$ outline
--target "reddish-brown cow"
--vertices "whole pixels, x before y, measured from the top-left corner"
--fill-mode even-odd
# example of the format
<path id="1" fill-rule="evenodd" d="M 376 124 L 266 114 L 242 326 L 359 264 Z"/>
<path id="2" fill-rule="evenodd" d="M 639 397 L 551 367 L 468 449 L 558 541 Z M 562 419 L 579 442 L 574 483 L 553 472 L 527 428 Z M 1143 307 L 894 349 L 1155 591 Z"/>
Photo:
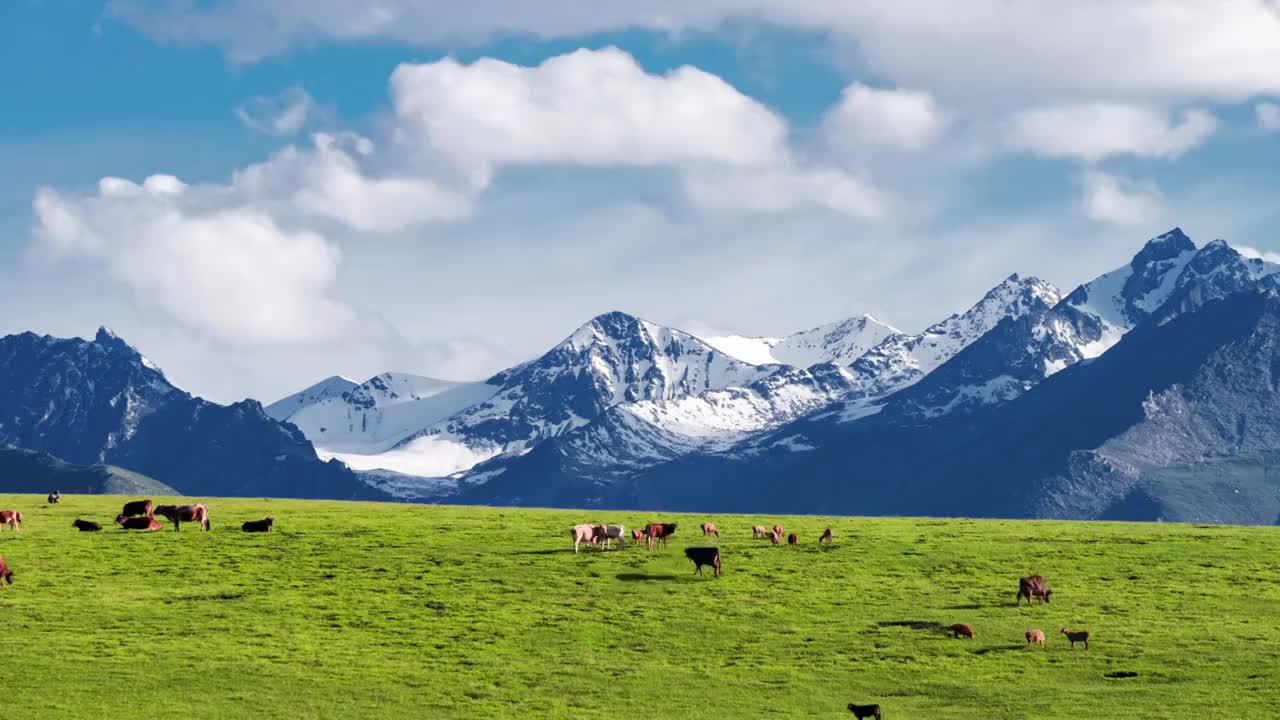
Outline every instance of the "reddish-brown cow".
<path id="1" fill-rule="evenodd" d="M 1047 586 L 1042 576 L 1038 575 L 1033 575 L 1020 578 L 1019 585 L 1019 590 L 1015 600 L 1016 604 L 1025 596 L 1029 606 L 1031 605 L 1033 597 L 1039 598 L 1042 603 L 1050 603 L 1052 592 Z"/>
<path id="2" fill-rule="evenodd" d="M 710 522 L 701 524 L 701 528 L 704 536 L 713 535 L 719 537 L 718 529 L 716 525 Z"/>
<path id="3" fill-rule="evenodd" d="M 201 503 L 199 504 L 183 506 L 163 505 L 154 508 L 154 513 L 170 520 L 175 525 L 175 531 L 180 531 L 180 522 L 195 522 L 205 531 L 210 530 L 209 514 L 207 506 Z"/>
<path id="4" fill-rule="evenodd" d="M 0 528 L 6 525 L 15 531 L 20 531 L 22 522 L 22 515 L 20 511 L 12 510 L 0 510 Z"/>
<path id="5" fill-rule="evenodd" d="M 650 523 L 646 529 L 646 533 L 648 540 L 649 548 L 652 549 L 656 543 L 660 542 L 664 547 L 668 546 L 668 540 L 671 535 L 675 534 L 677 526 L 675 523 Z"/>
<path id="6" fill-rule="evenodd" d="M 790 545 L 798 545 L 798 536 L 794 533 L 790 533 L 787 538 L 787 543 Z"/>
<path id="7" fill-rule="evenodd" d="M 948 629 L 955 639 L 956 638 L 967 637 L 971 639 L 975 639 L 976 635 L 972 627 L 966 624 L 953 624 Z"/>
<path id="8" fill-rule="evenodd" d="M 124 529 L 131 530 L 151 531 L 160 530 L 162 526 L 153 516 L 149 515 L 137 517 L 131 517 L 121 514 L 116 517 L 115 522 Z"/>
<path id="9" fill-rule="evenodd" d="M 0 586 L 1 588 L 6 580 L 9 585 L 13 585 L 13 572 L 8 566 L 3 556 L 0 556 Z"/>

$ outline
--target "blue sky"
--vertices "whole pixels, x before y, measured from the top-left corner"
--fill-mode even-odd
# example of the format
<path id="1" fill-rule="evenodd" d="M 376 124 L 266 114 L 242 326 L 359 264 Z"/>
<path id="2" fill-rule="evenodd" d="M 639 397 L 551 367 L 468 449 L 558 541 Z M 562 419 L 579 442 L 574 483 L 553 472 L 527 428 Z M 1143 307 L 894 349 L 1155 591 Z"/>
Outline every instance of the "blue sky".
<path id="1" fill-rule="evenodd" d="M 1222 3 L 1140 0 L 1125 5 L 969 2 L 846 3 L 710 0 L 695 7 L 659 0 L 643 6 L 559 0 L 535 8 L 515 0 L 485 0 L 463 6 L 402 0 L 355 4 L 328 0 L 77 1 L 11 0 L 0 9 L 0 166 L 0 330 L 87 335 L 104 323 L 141 348 L 183 386 L 218 400 L 272 399 L 327 375 L 398 370 L 456 378 L 480 377 L 540 352 L 596 313 L 619 308 L 700 333 L 782 334 L 866 311 L 910 331 L 962 309 L 1010 272 L 1038 275 L 1069 288 L 1126 261 L 1147 238 L 1180 224 L 1200 243 L 1219 236 L 1254 253 L 1280 252 L 1273 192 L 1280 174 L 1280 16 L 1265 0 Z"/>

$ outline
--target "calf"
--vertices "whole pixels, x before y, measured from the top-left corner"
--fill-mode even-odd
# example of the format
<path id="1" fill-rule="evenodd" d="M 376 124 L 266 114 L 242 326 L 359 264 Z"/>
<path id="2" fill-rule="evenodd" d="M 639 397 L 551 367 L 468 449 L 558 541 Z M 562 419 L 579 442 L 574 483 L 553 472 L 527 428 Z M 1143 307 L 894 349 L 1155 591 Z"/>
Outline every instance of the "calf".
<path id="1" fill-rule="evenodd" d="M 120 525 L 122 529 L 131 530 L 151 531 L 160 530 L 162 526 L 153 516 L 149 515 L 137 517 L 130 517 L 120 513 L 115 520 L 116 524 Z"/>
<path id="2" fill-rule="evenodd" d="M 262 520 L 248 521 L 242 524 L 242 532 L 270 532 L 273 526 L 274 520 L 273 516 L 268 516 Z"/>
<path id="3" fill-rule="evenodd" d="M 790 533 L 787 538 L 788 545 L 798 545 L 798 536 L 794 533 Z"/>
<path id="4" fill-rule="evenodd" d="M 722 575 L 721 560 L 719 549 L 715 547 L 691 547 L 685 549 L 685 554 L 690 560 L 694 562 L 696 567 L 695 574 L 702 575 L 702 566 L 707 565 L 713 567 L 714 574 L 717 578 Z"/>
<path id="5" fill-rule="evenodd" d="M 633 539 L 633 544 L 638 545 L 643 542 L 646 536 L 644 529 L 634 529 L 630 532 Z"/>
<path id="6" fill-rule="evenodd" d="M 1 588 L 6 580 L 9 585 L 13 585 L 13 576 L 14 574 L 7 564 L 3 556 L 0 556 L 0 586 Z"/>
<path id="7" fill-rule="evenodd" d="M 1086 652 L 1089 648 L 1089 644 L 1091 637 L 1090 631 L 1069 631 L 1064 628 L 1060 631 L 1070 641 L 1072 650 L 1074 650 L 1075 643 L 1083 641 Z"/>
<path id="8" fill-rule="evenodd" d="M 752 531 L 753 538 L 765 538 L 770 535 L 770 531 L 764 527 L 756 525 L 758 526 L 753 526 Z"/>
<path id="9" fill-rule="evenodd" d="M 824 532 L 820 538 L 820 544 L 825 544 L 830 545 L 833 541 L 833 534 L 832 530 L 829 526 Z"/>
<path id="10" fill-rule="evenodd" d="M 153 513 L 153 505 L 150 499 L 127 502 L 122 509 L 121 514 L 128 517 L 137 516 L 151 516 Z"/>
<path id="11" fill-rule="evenodd" d="M 878 704 L 862 705 L 858 705 L 851 703 L 846 707 L 857 719 L 874 718 L 877 720 L 881 720 L 880 706 Z"/>
<path id="12" fill-rule="evenodd" d="M 16 531 L 20 531 L 22 522 L 22 515 L 20 511 L 12 510 L 0 510 L 0 527 L 7 526 Z"/>
<path id="13" fill-rule="evenodd" d="M 966 624 L 953 624 L 948 629 L 954 638 L 969 637 L 967 638 L 975 639 L 976 635 L 972 627 Z"/>
<path id="14" fill-rule="evenodd" d="M 703 523 L 701 527 L 704 537 L 710 535 L 714 535 L 719 539 L 719 534 L 718 529 L 714 523 Z"/>
<path id="15" fill-rule="evenodd" d="M 1039 598 L 1042 603 L 1050 603 L 1052 592 L 1047 586 L 1043 578 L 1039 575 L 1033 575 L 1020 578 L 1018 594 L 1014 602 L 1019 603 L 1025 595 L 1029 607 L 1032 603 L 1032 597 Z"/>
<path id="16" fill-rule="evenodd" d="M 1036 629 L 1028 630 L 1025 634 L 1027 645 L 1038 645 L 1043 646 L 1045 641 L 1045 636 L 1042 630 Z"/>
<path id="17" fill-rule="evenodd" d="M 88 521 L 77 519 L 73 522 L 73 526 L 82 532 L 93 532 L 102 530 L 102 525 L 99 523 Z"/>

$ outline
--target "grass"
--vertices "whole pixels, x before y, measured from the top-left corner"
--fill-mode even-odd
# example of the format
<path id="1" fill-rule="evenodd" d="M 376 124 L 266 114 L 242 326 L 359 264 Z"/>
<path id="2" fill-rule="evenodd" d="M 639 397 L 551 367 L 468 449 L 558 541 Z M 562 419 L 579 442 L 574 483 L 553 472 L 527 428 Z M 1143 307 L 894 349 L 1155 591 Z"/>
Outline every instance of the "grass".
<path id="1" fill-rule="evenodd" d="M 210 718 L 503 717 L 838 718 L 848 702 L 879 702 L 887 718 L 1271 718 L 1280 663 L 1280 529 L 1185 525 L 799 517 L 687 516 L 267 500 L 211 500 L 213 531 L 76 533 L 69 525 L 76 516 L 109 522 L 123 498 L 72 495 L 53 508 L 34 496 L 0 496 L 0 507 L 24 510 L 24 532 L 0 534 L 0 550 L 16 573 L 17 584 L 0 591 L 0 686 L 8 716 L 93 719 L 137 712 Z M 567 528 L 578 521 L 636 522 L 661 519 L 682 524 L 669 549 L 572 553 Z M 721 526 L 725 576 L 696 578 L 681 548 L 705 544 L 695 525 L 707 519 Z M 1051 606 L 1014 607 L 1018 576 L 1043 573 L 1056 593 Z M 801 536 L 801 546 L 776 548 L 750 538 L 750 526 L 778 520 Z M 243 535 L 238 524 L 272 512 L 278 520 L 273 534 Z M 1093 649 L 1072 651 L 1058 628 L 1092 630 Z M 977 640 L 953 640 L 938 628 L 960 621 L 974 626 Z M 1022 634 L 1031 627 L 1046 631 L 1047 648 L 1025 649 Z M 819 551 L 816 538 L 828 524 L 837 534 L 834 548 Z"/>

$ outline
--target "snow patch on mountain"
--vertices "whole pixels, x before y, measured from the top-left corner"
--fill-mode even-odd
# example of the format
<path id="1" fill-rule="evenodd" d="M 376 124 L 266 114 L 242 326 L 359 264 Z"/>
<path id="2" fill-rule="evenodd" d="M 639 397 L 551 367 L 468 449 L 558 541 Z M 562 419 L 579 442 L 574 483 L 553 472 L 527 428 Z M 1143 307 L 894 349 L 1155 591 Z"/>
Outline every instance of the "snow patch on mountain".
<path id="1" fill-rule="evenodd" d="M 277 420 L 286 420 L 292 415 L 305 407 L 332 397 L 339 397 L 357 387 L 358 383 L 348 378 L 341 376 L 331 376 L 300 391 L 268 405 L 265 409 L 268 415 Z"/>
<path id="2" fill-rule="evenodd" d="M 751 337 L 736 335 L 702 338 L 707 344 L 742 361 L 757 365 L 782 364 L 803 368 L 822 363 L 849 364 L 888 337 L 901 334 L 898 330 L 868 314 L 798 332 L 783 338 Z"/>

